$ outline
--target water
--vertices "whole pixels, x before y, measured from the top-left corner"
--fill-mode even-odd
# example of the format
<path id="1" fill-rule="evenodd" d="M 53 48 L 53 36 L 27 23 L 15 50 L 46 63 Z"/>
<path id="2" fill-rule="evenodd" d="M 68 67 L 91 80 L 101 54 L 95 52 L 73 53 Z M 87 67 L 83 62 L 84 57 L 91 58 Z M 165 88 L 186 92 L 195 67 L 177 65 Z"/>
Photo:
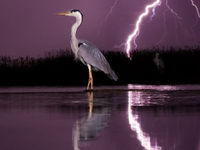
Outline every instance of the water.
<path id="1" fill-rule="evenodd" d="M 186 150 L 200 150 L 200 85 L 165 86 L 127 85 L 128 86 L 99 87 L 93 92 L 87 92 L 81 87 L 14 87 L 0 88 L 0 149 L 3 150 L 95 150 Z"/>

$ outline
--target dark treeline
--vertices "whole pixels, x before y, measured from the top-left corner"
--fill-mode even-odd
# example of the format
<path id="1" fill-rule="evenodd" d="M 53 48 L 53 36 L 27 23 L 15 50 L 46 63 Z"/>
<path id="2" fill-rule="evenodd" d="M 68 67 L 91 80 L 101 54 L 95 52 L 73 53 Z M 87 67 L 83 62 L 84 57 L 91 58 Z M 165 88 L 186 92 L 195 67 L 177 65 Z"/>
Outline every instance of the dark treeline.
<path id="1" fill-rule="evenodd" d="M 140 50 L 132 52 L 132 60 L 128 59 L 125 53 L 119 52 L 104 52 L 105 56 L 113 69 L 119 77 L 119 81 L 115 82 L 110 80 L 104 73 L 100 72 L 93 72 L 94 80 L 94 85 L 117 84 L 115 85 L 122 84 L 134 83 L 139 84 L 196 84 L 200 83 L 200 48 L 193 48 L 175 49 L 171 48 L 167 50 L 162 50 L 156 48 L 152 50 Z M 18 85 L 86 85 L 88 80 L 88 71 L 87 67 L 83 65 L 80 61 L 75 61 L 72 53 L 66 50 L 62 50 L 54 54 L 49 53 L 44 57 L 39 58 L 25 57 L 14 58 L 8 57 L 0 57 L 0 76 L 1 74 L 0 83 L 1 86 Z"/>

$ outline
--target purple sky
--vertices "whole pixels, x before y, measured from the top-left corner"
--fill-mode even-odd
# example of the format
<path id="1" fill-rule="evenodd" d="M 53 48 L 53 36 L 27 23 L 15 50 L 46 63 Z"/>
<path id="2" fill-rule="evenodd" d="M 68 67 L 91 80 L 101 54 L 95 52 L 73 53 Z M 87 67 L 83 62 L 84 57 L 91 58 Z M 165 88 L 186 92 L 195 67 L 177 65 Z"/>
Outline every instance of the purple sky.
<path id="1" fill-rule="evenodd" d="M 115 6 L 112 10 L 112 14 L 107 15 L 116 0 L 17 0 L 0 0 L 0 7 L 0 55 L 23 56 L 27 55 L 36 56 L 41 56 L 45 54 L 45 52 L 56 50 L 62 48 L 69 48 L 69 42 L 71 26 L 75 20 L 69 17 L 55 16 L 56 13 L 76 8 L 82 10 L 84 17 L 84 21 L 78 33 L 78 38 L 89 40 L 102 50 L 117 50 L 116 47 L 125 42 L 128 35 L 134 28 L 135 21 L 139 14 L 143 11 L 146 4 L 152 2 L 152 0 L 118 0 Z M 140 35 L 137 39 L 138 48 L 150 48 L 155 45 L 168 46 L 198 45 L 200 41 L 200 20 L 197 15 L 195 8 L 191 4 L 190 0 L 168 0 L 172 9 L 177 12 L 182 19 L 178 20 L 166 7 L 165 0 L 162 0 L 162 5 L 156 9 L 156 15 L 151 21 L 150 17 L 146 17 L 141 27 Z M 200 0 L 193 0 L 198 6 L 200 8 Z M 123 47 L 120 49 L 125 51 Z"/>

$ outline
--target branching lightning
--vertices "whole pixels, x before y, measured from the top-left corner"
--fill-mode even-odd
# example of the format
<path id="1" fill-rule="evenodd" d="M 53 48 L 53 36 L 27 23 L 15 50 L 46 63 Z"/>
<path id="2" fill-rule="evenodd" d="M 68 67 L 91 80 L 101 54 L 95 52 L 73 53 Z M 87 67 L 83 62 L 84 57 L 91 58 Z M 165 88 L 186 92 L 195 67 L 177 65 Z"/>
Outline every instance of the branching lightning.
<path id="1" fill-rule="evenodd" d="M 117 5 L 119 1 L 120 0 L 115 0 L 114 2 L 107 13 L 108 14 L 104 17 L 104 21 L 102 22 L 101 23 L 101 27 L 99 28 L 102 28 L 104 23 L 106 22 L 113 12 L 113 11 Z M 99 36 L 101 34 L 101 30 L 99 30 L 98 33 Z"/>
<path id="2" fill-rule="evenodd" d="M 136 22 L 135 28 L 132 33 L 128 36 L 126 43 L 126 52 L 128 57 L 130 58 L 131 43 L 133 39 L 134 40 L 134 44 L 135 48 L 134 46 L 135 50 L 137 48 L 136 39 L 139 34 L 140 30 L 140 27 L 143 20 L 145 16 L 147 16 L 149 14 L 149 10 L 152 9 L 153 9 L 161 4 L 161 0 L 155 0 L 154 2 L 150 4 L 145 7 L 145 11 L 139 15 L 139 16 Z"/>
<path id="3" fill-rule="evenodd" d="M 198 17 L 199 19 L 200 17 L 200 12 L 197 6 L 194 2 L 194 0 L 191 0 L 191 3 L 193 7 L 195 7 Z"/>
<path id="4" fill-rule="evenodd" d="M 111 14 L 112 14 L 113 10 L 116 6 L 119 1 L 120 0 L 115 0 L 115 1 L 111 7 L 105 18 L 106 21 Z"/>
<path id="5" fill-rule="evenodd" d="M 133 49 L 136 49 L 137 47 L 137 45 L 136 40 L 140 33 L 140 31 L 141 25 L 144 20 L 144 19 L 147 15 L 148 17 L 150 10 L 152 13 L 150 17 L 152 21 L 152 19 L 156 14 L 155 12 L 156 8 L 161 5 L 161 2 L 164 1 L 165 3 L 166 9 L 170 10 L 169 11 L 174 17 L 177 30 L 179 25 L 181 26 L 182 24 L 182 17 L 172 8 L 170 6 L 168 2 L 168 0 L 153 0 L 155 1 L 150 4 L 146 5 L 144 11 L 140 14 L 139 15 L 136 21 L 134 30 L 128 35 L 125 45 L 126 52 L 128 57 L 130 58 L 130 53 L 132 46 L 132 42 L 133 44 Z M 198 17 L 200 20 L 200 11 L 196 4 L 195 4 L 194 0 L 190 0 L 192 5 L 195 9 Z M 163 39 L 166 35 L 166 32 L 164 32 L 163 36 L 157 44 L 159 44 Z M 164 15 L 164 24 L 166 24 L 166 15 Z M 177 35 L 176 34 L 176 39 L 178 39 Z M 164 25 L 164 28 L 166 28 L 166 25 Z"/>
<path id="6" fill-rule="evenodd" d="M 168 11 L 174 16 L 176 27 L 176 29 L 178 25 L 176 24 L 180 24 L 181 26 L 181 22 L 179 22 L 183 19 L 182 18 L 173 8 L 171 8 L 168 2 L 168 0 L 165 0 L 165 5 L 167 9 L 167 10 L 164 11 L 163 14 L 163 22 L 164 26 L 163 27 L 164 31 L 162 36 L 159 41 L 158 41 L 156 45 L 158 45 L 163 41 L 167 34 L 166 29 L 167 31 L 167 24 L 166 26 L 167 21 L 166 16 L 167 18 L 166 14 L 168 9 Z M 176 36 L 177 38 L 177 33 Z"/>
<path id="7" fill-rule="evenodd" d="M 152 10 L 152 14 L 150 18 L 151 18 L 151 21 L 155 15 L 155 11 L 156 7 L 155 6 Z"/>
<path id="8" fill-rule="evenodd" d="M 181 20 L 182 19 L 178 14 L 178 13 L 171 8 L 168 3 L 168 0 L 166 0 L 166 6 L 171 13 L 179 19 Z"/>
<path id="9" fill-rule="evenodd" d="M 145 11 L 141 14 L 139 16 L 136 22 L 135 28 L 133 32 L 128 36 L 126 43 L 126 52 L 129 58 L 130 58 L 131 43 L 133 39 L 134 49 L 138 48 L 137 47 L 136 40 L 139 35 L 140 29 L 141 24 L 145 16 L 149 15 L 149 10 L 153 11 L 151 16 L 150 17 L 152 21 L 152 19 L 155 15 L 155 11 L 157 7 L 161 5 L 161 0 L 156 0 L 151 4 L 150 4 L 145 7 Z M 182 19 L 176 11 L 169 6 L 168 1 L 169 0 L 165 0 L 165 3 L 166 7 L 169 11 L 171 13 L 176 17 L 174 18 L 180 20 Z M 166 24 L 166 19 L 165 22 Z M 192 1 L 194 0 L 190 0 Z"/>

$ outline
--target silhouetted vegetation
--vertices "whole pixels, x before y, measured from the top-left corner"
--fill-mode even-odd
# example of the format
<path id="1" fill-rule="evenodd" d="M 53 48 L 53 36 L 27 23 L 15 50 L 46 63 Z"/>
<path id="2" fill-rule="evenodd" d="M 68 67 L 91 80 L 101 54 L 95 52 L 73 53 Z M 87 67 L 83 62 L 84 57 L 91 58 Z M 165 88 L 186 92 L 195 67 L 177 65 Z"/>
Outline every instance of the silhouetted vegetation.
<path id="1" fill-rule="evenodd" d="M 119 52 L 104 52 L 105 56 L 113 69 L 119 77 L 119 81 L 115 82 L 110 80 L 104 73 L 100 72 L 93 72 L 95 85 L 114 84 L 126 84 L 130 83 L 145 84 L 196 84 L 200 83 L 200 48 L 187 48 L 182 49 L 177 49 L 171 48 L 163 50 L 156 48 L 149 50 L 140 50 L 132 52 L 132 60 L 128 59 L 125 53 Z M 0 57 L 0 76 L 1 74 L 0 83 L 1 86 L 14 85 L 82 85 L 86 86 L 88 79 L 88 71 L 87 67 L 83 65 L 80 61 L 75 61 L 73 55 L 70 51 L 62 50 L 54 54 L 49 53 L 47 56 L 41 58 L 23 57 L 18 58 L 4 57 Z M 163 68 L 159 68 L 158 63 L 157 66 L 154 60 L 156 53 L 159 53 L 159 59 L 161 59 L 164 64 Z"/>

